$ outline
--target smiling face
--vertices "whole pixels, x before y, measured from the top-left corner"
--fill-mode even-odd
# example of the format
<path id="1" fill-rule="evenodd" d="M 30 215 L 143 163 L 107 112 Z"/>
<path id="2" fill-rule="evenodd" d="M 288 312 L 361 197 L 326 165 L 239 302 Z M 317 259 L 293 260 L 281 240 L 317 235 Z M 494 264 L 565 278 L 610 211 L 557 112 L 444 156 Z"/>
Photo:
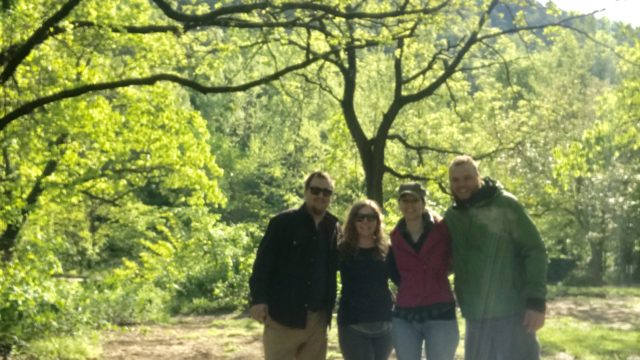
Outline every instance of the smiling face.
<path id="1" fill-rule="evenodd" d="M 306 206 L 310 213 L 317 216 L 323 215 L 326 211 L 330 204 L 333 190 L 333 184 L 328 180 L 317 176 L 312 178 L 309 183 L 309 187 L 305 189 L 304 196 Z"/>
<path id="2" fill-rule="evenodd" d="M 404 194 L 398 199 L 399 208 L 402 213 L 405 220 L 409 221 L 419 219 L 421 219 L 424 209 L 425 205 L 422 199 L 416 196 L 409 194 Z"/>
<path id="3" fill-rule="evenodd" d="M 449 169 L 449 173 L 450 189 L 455 198 L 462 201 L 468 200 L 473 194 L 481 188 L 481 180 L 480 175 L 475 167 L 470 163 L 453 164 Z"/>
<path id="4" fill-rule="evenodd" d="M 359 238 L 373 237 L 372 236 L 376 235 L 379 223 L 378 215 L 374 209 L 368 206 L 363 206 L 357 213 L 354 218 L 355 226 Z"/>
<path id="5" fill-rule="evenodd" d="M 358 201 L 352 205 L 345 220 L 343 230 L 343 236 L 338 246 L 339 250 L 341 254 L 350 256 L 356 254 L 358 248 L 377 248 L 380 256 L 384 256 L 388 247 L 388 239 L 383 235 L 384 221 L 384 217 L 377 203 L 372 200 L 366 199 Z"/>

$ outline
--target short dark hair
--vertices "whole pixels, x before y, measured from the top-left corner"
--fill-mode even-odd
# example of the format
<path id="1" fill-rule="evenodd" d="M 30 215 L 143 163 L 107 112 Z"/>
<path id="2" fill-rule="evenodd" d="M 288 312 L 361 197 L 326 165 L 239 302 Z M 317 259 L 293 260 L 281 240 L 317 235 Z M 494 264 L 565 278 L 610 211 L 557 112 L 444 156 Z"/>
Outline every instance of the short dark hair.
<path id="1" fill-rule="evenodd" d="M 315 178 L 319 178 L 324 179 L 330 182 L 332 186 L 334 185 L 334 181 L 333 180 L 327 172 L 323 171 L 314 171 L 308 175 L 304 183 L 304 189 L 305 191 L 309 189 L 311 181 Z"/>

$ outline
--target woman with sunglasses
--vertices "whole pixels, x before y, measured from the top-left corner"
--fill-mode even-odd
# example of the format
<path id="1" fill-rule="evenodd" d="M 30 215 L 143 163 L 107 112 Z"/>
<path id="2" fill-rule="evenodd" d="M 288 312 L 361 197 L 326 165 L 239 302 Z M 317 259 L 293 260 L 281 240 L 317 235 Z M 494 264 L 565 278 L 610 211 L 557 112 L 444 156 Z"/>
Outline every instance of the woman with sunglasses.
<path id="1" fill-rule="evenodd" d="M 424 346 L 427 360 L 453 360 L 459 340 L 459 333 L 456 319 L 455 304 L 448 277 L 451 266 L 451 249 L 449 233 L 445 224 L 440 217 L 425 207 L 426 190 L 418 183 L 400 185 L 398 195 L 398 205 L 403 216 L 391 233 L 391 248 L 387 256 L 391 280 L 399 287 L 392 317 L 392 340 L 398 360 L 420 360 Z"/>
<path id="2" fill-rule="evenodd" d="M 340 347 L 345 360 L 387 360 L 392 350 L 390 328 L 392 296 L 388 286 L 388 270 L 385 263 L 385 259 L 389 246 L 387 239 L 383 236 L 383 218 L 379 206 L 373 200 L 363 200 L 355 203 L 349 211 L 343 230 L 343 238 L 338 246 L 340 259 L 339 268 L 342 284 L 338 315 L 338 331 Z"/>

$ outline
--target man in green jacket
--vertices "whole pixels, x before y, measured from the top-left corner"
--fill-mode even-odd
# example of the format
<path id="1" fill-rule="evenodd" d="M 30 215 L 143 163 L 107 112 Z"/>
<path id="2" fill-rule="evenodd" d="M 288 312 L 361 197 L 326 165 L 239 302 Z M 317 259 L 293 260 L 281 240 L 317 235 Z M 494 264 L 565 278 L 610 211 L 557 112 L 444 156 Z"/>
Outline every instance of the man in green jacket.
<path id="1" fill-rule="evenodd" d="M 450 188 L 454 197 L 454 204 L 445 212 L 445 220 L 452 238 L 456 297 L 466 321 L 465 360 L 495 359 L 514 360 L 540 359 L 540 352 L 535 332 L 544 325 L 545 315 L 546 277 L 547 258 L 545 248 L 538 231 L 530 218 L 513 195 L 503 190 L 498 183 L 490 179 L 481 177 L 476 163 L 471 157 L 464 155 L 455 158 L 449 168 Z"/>

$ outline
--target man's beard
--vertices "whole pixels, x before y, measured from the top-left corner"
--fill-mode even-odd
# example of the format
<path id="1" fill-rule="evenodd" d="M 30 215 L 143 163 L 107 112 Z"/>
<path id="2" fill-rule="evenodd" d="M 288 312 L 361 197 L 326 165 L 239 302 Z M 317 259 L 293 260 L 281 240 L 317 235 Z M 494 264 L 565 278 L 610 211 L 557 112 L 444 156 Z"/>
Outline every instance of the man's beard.
<path id="1" fill-rule="evenodd" d="M 309 207 L 309 211 L 313 214 L 311 215 L 321 216 L 325 214 L 326 210 L 326 208 L 322 209 L 320 209 L 312 205 L 310 205 Z"/>

